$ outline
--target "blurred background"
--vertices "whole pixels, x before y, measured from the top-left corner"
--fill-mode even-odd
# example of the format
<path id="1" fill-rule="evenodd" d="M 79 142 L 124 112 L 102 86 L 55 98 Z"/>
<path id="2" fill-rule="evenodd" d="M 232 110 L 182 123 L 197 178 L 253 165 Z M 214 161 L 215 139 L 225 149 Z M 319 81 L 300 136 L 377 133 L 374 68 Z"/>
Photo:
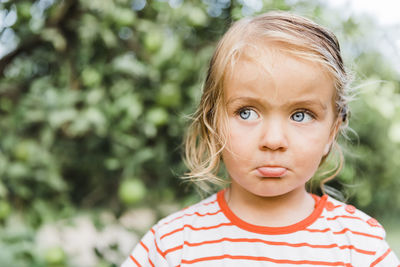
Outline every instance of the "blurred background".
<path id="1" fill-rule="evenodd" d="M 348 201 L 376 218 L 385 226 L 392 249 L 400 254 L 400 45 L 400 23 L 396 19 L 388 20 L 394 8 L 379 0 L 384 20 L 375 16 L 380 9 L 372 8 L 373 12 L 363 11 L 358 5 L 360 1 L 273 0 L 58 0 L 0 0 L 0 266 L 119 266 L 144 232 L 160 218 L 200 199 L 193 187 L 180 181 L 179 176 L 186 172 L 182 160 L 182 137 L 190 115 L 198 103 L 206 68 L 216 43 L 231 22 L 243 17 L 271 10 L 289 10 L 309 17 L 333 30 L 339 38 L 347 65 L 355 74 L 356 99 L 351 105 L 350 127 L 358 134 L 349 133 L 349 140 L 341 140 L 345 149 L 346 165 L 332 186 L 344 192 Z"/>

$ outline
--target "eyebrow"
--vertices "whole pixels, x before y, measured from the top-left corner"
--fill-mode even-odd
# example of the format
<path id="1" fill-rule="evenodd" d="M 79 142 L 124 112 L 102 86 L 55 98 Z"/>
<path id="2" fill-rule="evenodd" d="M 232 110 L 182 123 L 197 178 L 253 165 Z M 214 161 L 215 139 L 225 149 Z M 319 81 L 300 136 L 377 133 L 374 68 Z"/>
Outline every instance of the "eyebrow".
<path id="1" fill-rule="evenodd" d="M 327 106 L 319 100 L 317 99 L 303 99 L 305 100 L 299 100 L 289 101 L 283 105 L 286 106 L 317 106 L 321 108 L 324 112 L 327 108 Z M 262 101 L 262 99 L 250 97 L 235 97 L 233 98 L 232 98 L 227 101 L 227 105 L 237 102 L 252 102 L 263 103 L 267 103 L 267 105 L 271 106 L 268 102 L 264 101 Z"/>

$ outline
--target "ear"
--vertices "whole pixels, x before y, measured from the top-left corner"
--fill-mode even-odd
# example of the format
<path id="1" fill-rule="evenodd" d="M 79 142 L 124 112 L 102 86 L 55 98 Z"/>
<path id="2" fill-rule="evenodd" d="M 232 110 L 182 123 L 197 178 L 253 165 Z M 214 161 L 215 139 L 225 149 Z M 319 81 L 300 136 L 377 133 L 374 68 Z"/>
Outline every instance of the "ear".
<path id="1" fill-rule="evenodd" d="M 328 142 L 327 143 L 325 146 L 324 151 L 324 156 L 326 156 L 330 151 L 333 143 L 339 131 L 342 122 L 343 121 L 338 118 L 334 123 L 332 128 L 331 131 Z"/>

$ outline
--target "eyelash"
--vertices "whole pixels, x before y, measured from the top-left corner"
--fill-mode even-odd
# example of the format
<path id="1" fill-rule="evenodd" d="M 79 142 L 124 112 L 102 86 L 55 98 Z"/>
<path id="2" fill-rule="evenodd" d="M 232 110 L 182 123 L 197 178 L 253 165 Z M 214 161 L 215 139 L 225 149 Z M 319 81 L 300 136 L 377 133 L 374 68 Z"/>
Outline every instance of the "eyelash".
<path id="1" fill-rule="evenodd" d="M 293 114 L 294 114 L 298 112 L 303 112 L 308 115 L 312 117 L 314 119 L 316 119 L 316 115 L 312 112 L 310 110 L 304 109 L 298 109 L 300 110 L 296 110 L 290 115 L 293 116 Z"/>
<path id="2" fill-rule="evenodd" d="M 242 111 L 247 110 L 254 110 L 254 108 L 252 107 L 246 106 L 242 106 L 244 107 L 240 107 L 236 109 L 234 113 L 235 115 L 239 115 Z"/>
<path id="3" fill-rule="evenodd" d="M 242 111 L 247 110 L 251 110 L 255 111 L 255 108 L 250 106 L 244 106 L 235 110 L 234 115 L 239 116 Z M 290 116 L 298 112 L 303 112 L 310 116 L 314 119 L 316 119 L 316 115 L 314 113 L 307 109 L 297 109 L 299 110 L 295 110 Z"/>

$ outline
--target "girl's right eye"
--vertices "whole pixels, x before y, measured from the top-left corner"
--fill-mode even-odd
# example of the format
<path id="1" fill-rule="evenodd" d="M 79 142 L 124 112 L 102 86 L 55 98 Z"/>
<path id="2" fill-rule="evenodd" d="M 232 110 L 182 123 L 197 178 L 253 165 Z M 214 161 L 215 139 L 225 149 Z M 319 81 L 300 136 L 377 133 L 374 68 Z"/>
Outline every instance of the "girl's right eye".
<path id="1" fill-rule="evenodd" d="M 254 110 L 247 108 L 245 108 L 238 111 L 238 115 L 239 115 L 241 119 L 246 120 L 255 120 L 259 118 L 259 116 Z"/>

